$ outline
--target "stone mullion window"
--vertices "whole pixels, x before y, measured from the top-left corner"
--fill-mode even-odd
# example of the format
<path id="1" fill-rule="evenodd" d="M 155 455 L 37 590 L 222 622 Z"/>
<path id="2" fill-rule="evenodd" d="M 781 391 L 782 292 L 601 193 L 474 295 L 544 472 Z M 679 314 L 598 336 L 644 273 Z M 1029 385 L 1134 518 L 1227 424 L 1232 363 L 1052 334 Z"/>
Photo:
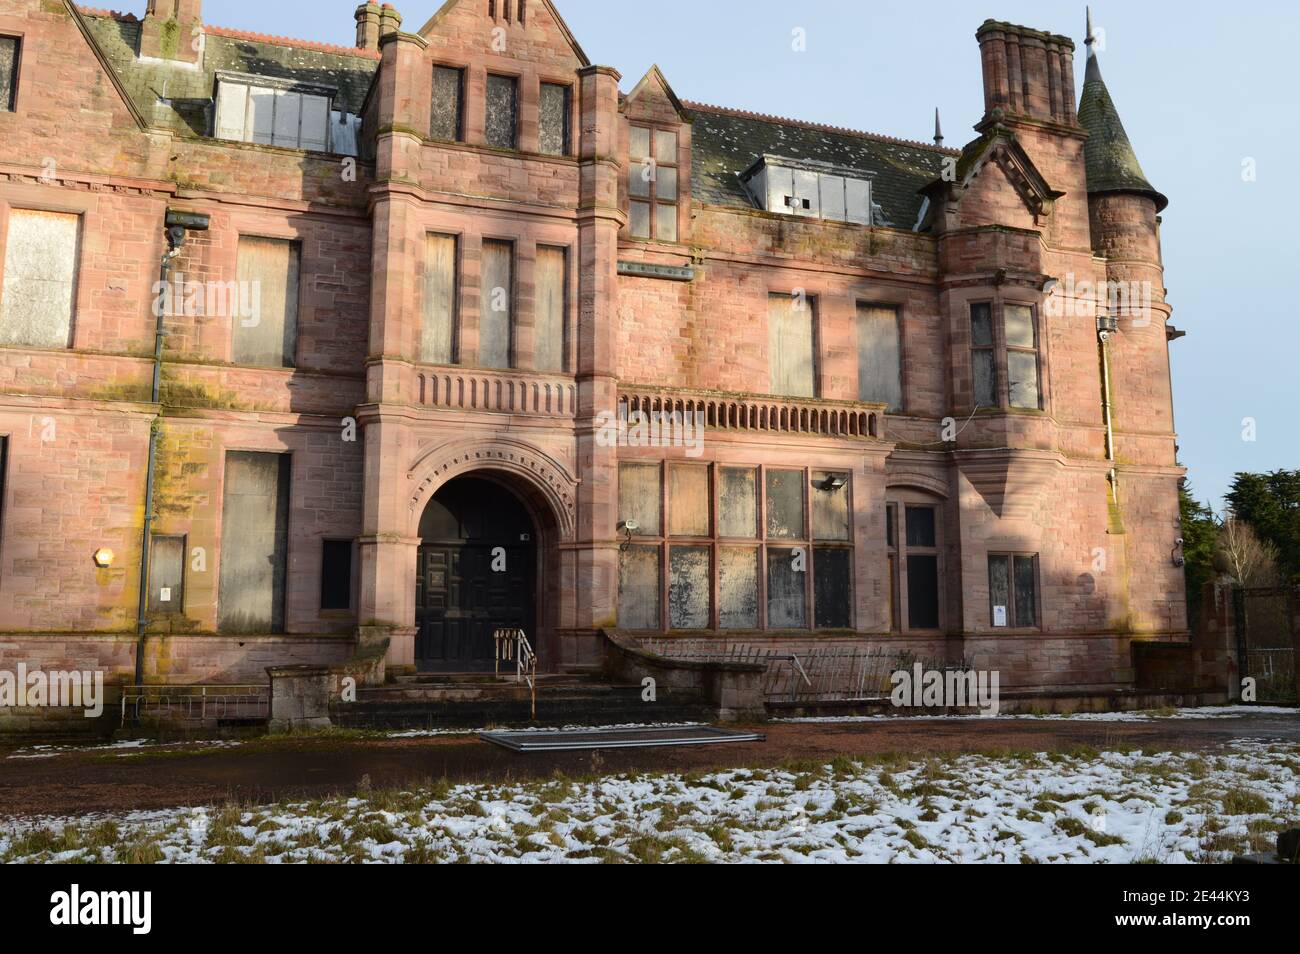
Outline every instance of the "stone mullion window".
<path id="1" fill-rule="evenodd" d="M 920 502 L 908 498 L 898 501 L 889 501 L 886 512 L 886 540 L 889 557 L 892 617 L 891 628 L 896 632 L 923 632 L 941 629 L 943 620 L 942 508 L 938 503 Z"/>
<path id="2" fill-rule="evenodd" d="M 629 205 L 629 227 L 633 237 L 671 242 L 678 241 L 678 205 L 683 184 L 679 180 L 679 135 L 673 130 L 634 124 L 629 127 L 629 164 L 628 183 Z"/>
<path id="3" fill-rule="evenodd" d="M 988 408 L 1040 410 L 1043 406 L 1041 356 L 1041 338 L 1037 310 L 1032 304 L 1000 300 L 970 303 L 972 401 L 975 408 Z"/>

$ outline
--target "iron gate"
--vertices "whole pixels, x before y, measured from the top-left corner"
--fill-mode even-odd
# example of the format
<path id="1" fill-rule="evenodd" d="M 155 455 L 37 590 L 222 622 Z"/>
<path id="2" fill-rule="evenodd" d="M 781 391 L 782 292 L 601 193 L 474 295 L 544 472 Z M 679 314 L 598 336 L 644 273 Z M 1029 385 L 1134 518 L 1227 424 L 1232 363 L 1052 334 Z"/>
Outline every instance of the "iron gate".
<path id="1" fill-rule="evenodd" d="M 1266 588 L 1239 588 L 1234 589 L 1234 603 L 1238 659 L 1242 677 L 1254 679 L 1258 702 L 1294 702 L 1297 698 L 1295 645 L 1300 627 L 1300 590 L 1288 587 Z"/>

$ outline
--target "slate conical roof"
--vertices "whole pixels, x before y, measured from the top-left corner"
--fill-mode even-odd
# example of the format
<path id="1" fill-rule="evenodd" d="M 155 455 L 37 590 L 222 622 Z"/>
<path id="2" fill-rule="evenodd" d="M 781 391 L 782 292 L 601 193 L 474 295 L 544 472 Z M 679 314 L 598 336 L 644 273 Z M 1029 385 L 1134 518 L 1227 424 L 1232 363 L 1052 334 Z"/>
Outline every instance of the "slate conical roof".
<path id="1" fill-rule="evenodd" d="M 1089 21 L 1088 54 L 1084 83 L 1077 115 L 1080 123 L 1090 135 L 1084 147 L 1088 194 L 1123 192 L 1147 195 L 1154 200 L 1159 212 L 1168 205 L 1168 200 L 1151 185 L 1144 174 L 1101 73 L 1093 42 L 1091 26 Z"/>

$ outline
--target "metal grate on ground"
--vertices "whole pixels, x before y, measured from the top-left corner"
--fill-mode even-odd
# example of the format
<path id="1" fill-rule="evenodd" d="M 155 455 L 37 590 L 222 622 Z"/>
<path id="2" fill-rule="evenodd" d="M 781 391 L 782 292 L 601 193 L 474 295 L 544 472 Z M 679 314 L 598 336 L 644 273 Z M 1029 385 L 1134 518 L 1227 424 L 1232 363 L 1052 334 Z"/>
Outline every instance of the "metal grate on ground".
<path id="1" fill-rule="evenodd" d="M 481 739 L 517 752 L 566 752 L 621 748 L 646 748 L 676 746 L 689 746 L 766 741 L 766 736 L 760 733 L 707 726 L 678 726 L 657 728 L 625 728 L 504 732 L 485 732 L 478 734 Z"/>

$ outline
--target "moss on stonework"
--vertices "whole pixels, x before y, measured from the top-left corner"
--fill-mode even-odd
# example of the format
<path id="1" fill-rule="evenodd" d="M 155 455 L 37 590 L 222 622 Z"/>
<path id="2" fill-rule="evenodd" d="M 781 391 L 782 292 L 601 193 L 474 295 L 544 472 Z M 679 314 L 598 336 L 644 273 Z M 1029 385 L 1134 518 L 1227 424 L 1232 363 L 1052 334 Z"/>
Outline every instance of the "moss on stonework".
<path id="1" fill-rule="evenodd" d="M 237 393 L 229 389 L 214 387 L 188 380 L 181 380 L 174 371 L 164 366 L 160 391 L 160 402 L 163 406 L 163 414 L 169 416 L 185 416 L 185 410 L 215 409 L 249 411 L 258 409 L 254 406 L 239 399 Z"/>
<path id="2" fill-rule="evenodd" d="M 170 19 L 162 25 L 160 33 L 160 52 L 163 58 L 170 59 L 175 59 L 179 50 L 180 24 L 174 19 Z"/>

